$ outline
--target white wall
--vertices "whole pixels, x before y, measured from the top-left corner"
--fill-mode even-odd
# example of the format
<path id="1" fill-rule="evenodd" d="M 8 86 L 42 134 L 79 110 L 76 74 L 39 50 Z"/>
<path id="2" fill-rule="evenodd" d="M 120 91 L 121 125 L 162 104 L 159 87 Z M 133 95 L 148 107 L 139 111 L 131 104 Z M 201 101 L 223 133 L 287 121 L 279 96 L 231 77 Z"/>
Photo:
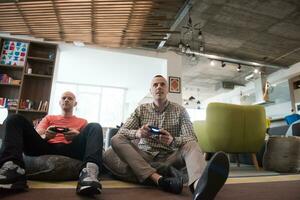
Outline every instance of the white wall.
<path id="1" fill-rule="evenodd" d="M 182 70 L 183 66 L 182 61 L 182 57 L 174 52 L 172 51 L 160 52 L 151 50 L 133 49 L 109 49 L 110 51 L 126 53 L 130 54 L 143 56 L 163 59 L 167 61 L 167 67 L 163 69 L 166 71 L 163 71 L 162 75 L 166 75 L 166 79 L 169 76 L 182 77 Z M 177 103 L 181 105 L 182 103 L 182 92 L 180 93 L 169 93 L 168 98 L 169 100 Z M 181 87 L 181 92 L 182 90 L 182 85 Z"/>
<path id="2" fill-rule="evenodd" d="M 127 88 L 126 101 L 127 108 L 125 108 L 125 117 L 127 117 L 134 109 L 140 100 L 149 92 L 151 78 L 157 74 L 166 75 L 167 60 L 158 58 L 135 55 L 123 53 L 107 51 L 100 49 L 84 47 L 78 47 L 68 44 L 60 44 L 59 47 L 60 52 L 59 54 L 58 63 L 54 78 L 57 81 L 95 85 L 101 86 L 105 86 Z"/>

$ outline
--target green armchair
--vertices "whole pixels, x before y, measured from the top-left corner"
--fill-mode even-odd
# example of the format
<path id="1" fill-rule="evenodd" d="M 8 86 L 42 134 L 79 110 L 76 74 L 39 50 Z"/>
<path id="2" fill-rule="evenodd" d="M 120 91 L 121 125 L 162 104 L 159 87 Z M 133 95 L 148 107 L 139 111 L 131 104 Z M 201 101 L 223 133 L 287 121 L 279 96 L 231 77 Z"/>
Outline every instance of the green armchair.
<path id="1" fill-rule="evenodd" d="M 222 103 L 210 103 L 207 108 L 206 113 L 206 121 L 195 121 L 193 124 L 200 146 L 204 152 L 211 153 L 219 151 L 223 151 L 229 153 L 237 154 L 237 159 L 239 153 L 251 153 L 253 162 L 256 168 L 259 169 L 255 153 L 257 153 L 263 145 L 266 131 L 266 117 L 264 107 L 257 105 L 237 105 Z"/>

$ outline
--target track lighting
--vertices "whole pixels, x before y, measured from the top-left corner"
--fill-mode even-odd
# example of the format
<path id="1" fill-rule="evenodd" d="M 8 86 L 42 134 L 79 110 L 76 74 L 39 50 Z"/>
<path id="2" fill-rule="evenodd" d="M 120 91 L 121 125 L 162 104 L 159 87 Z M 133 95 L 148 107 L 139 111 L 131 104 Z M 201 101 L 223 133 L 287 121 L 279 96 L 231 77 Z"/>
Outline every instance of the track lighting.
<path id="1" fill-rule="evenodd" d="M 222 67 L 225 67 L 226 65 L 226 63 L 222 61 L 221 64 Z"/>
<path id="2" fill-rule="evenodd" d="M 241 70 L 241 64 L 238 64 L 237 71 L 240 72 Z"/>
<path id="3" fill-rule="evenodd" d="M 214 66 L 215 64 L 214 60 L 211 60 L 210 63 L 211 66 Z"/>

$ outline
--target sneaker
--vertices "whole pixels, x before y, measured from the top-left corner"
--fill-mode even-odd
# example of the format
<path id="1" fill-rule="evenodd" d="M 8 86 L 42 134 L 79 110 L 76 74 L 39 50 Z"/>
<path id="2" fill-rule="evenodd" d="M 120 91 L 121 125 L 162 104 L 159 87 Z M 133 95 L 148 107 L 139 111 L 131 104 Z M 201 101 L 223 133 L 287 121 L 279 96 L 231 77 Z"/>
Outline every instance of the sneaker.
<path id="1" fill-rule="evenodd" d="M 76 194 L 85 195 L 90 195 L 101 194 L 102 188 L 102 186 L 99 180 L 98 179 L 98 167 L 96 164 L 92 163 L 87 163 L 86 167 L 82 169 L 81 173 L 80 173 L 76 191 L 78 193 Z"/>
<path id="2" fill-rule="evenodd" d="M 228 177 L 229 169 L 229 161 L 225 153 L 223 152 L 218 152 L 211 158 L 198 182 L 195 190 L 193 196 L 193 200 L 213 200 L 216 195 L 218 192 L 222 187 L 226 181 Z"/>
<path id="3" fill-rule="evenodd" d="M 164 178 L 166 177 L 161 177 L 158 181 L 158 186 L 163 189 L 163 190 L 171 193 L 180 194 L 182 192 L 183 186 L 183 178 L 181 177 L 172 177 Z"/>
<path id="4" fill-rule="evenodd" d="M 0 189 L 15 190 L 24 190 L 28 188 L 26 178 L 25 170 L 19 166 L 15 164 L 12 161 L 8 161 L 4 163 L 0 169 Z"/>

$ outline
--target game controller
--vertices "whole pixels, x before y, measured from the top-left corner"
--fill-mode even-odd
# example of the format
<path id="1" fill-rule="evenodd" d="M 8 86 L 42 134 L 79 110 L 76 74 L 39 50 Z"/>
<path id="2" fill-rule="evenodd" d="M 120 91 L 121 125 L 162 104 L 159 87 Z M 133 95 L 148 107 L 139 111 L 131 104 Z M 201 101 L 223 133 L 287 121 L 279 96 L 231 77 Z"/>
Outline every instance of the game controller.
<path id="1" fill-rule="evenodd" d="M 69 128 L 61 127 L 52 127 L 50 128 L 49 129 L 49 130 L 55 133 L 64 133 L 69 131 L 70 129 Z"/>
<path id="2" fill-rule="evenodd" d="M 157 127 L 151 126 L 147 126 L 150 128 L 150 132 L 153 134 L 158 135 L 160 134 L 160 129 Z"/>

